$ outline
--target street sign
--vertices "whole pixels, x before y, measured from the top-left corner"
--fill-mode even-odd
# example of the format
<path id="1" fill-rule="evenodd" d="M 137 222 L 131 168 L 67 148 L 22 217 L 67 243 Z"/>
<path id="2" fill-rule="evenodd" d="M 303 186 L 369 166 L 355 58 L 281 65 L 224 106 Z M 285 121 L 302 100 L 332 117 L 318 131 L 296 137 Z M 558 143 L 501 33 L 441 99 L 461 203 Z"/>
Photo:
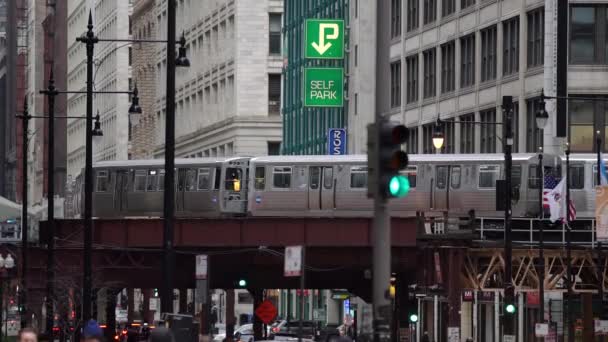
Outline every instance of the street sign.
<path id="1" fill-rule="evenodd" d="M 208 256 L 206 255 L 196 255 L 196 279 L 198 280 L 207 279 L 208 269 Z"/>
<path id="2" fill-rule="evenodd" d="M 343 68 L 305 68 L 304 87 L 304 106 L 309 107 L 342 107 L 344 100 L 344 72 Z"/>
<path id="3" fill-rule="evenodd" d="M 338 19 L 306 19 L 306 39 L 305 58 L 330 59 L 344 59 L 344 20 Z"/>
<path id="4" fill-rule="evenodd" d="M 460 328 L 458 327 L 448 327 L 448 342 L 460 342 Z"/>
<path id="5" fill-rule="evenodd" d="M 302 272 L 302 246 L 290 246 L 285 248 L 284 277 L 293 277 L 300 276 Z"/>
<path id="6" fill-rule="evenodd" d="M 515 335 L 503 335 L 503 342 L 516 342 Z"/>
<path id="7" fill-rule="evenodd" d="M 257 307 L 255 311 L 255 315 L 265 324 L 269 324 L 273 322 L 278 313 L 276 308 L 273 304 L 273 303 L 268 300 L 265 300 Z"/>
<path id="8" fill-rule="evenodd" d="M 546 323 L 536 323 L 535 326 L 535 336 L 538 337 L 544 337 L 548 335 L 549 333 L 549 325 Z"/>
<path id="9" fill-rule="evenodd" d="M 328 155 L 342 155 L 346 154 L 347 137 L 345 129 L 337 129 L 333 128 L 329 129 L 328 136 Z"/>
<path id="10" fill-rule="evenodd" d="M 317 309 L 313 309 L 313 319 L 316 321 L 326 321 L 326 312 L 324 308 L 315 308 Z"/>
<path id="11" fill-rule="evenodd" d="M 605 335 L 608 334 L 608 320 L 600 320 L 596 319 L 594 322 L 594 332 L 597 334 Z"/>
<path id="12" fill-rule="evenodd" d="M 150 297 L 149 304 L 149 310 L 152 311 L 157 311 L 159 310 L 159 306 L 158 303 L 160 300 L 159 298 L 155 297 L 151 298 Z"/>

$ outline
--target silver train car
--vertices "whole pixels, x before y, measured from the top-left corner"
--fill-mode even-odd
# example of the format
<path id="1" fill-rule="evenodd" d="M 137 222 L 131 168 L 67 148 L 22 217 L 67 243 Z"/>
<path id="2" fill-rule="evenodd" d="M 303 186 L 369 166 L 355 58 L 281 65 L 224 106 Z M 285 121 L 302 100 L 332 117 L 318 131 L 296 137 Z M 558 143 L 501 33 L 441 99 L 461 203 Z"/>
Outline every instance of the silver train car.
<path id="1" fill-rule="evenodd" d="M 273 217 L 371 217 L 373 202 L 367 196 L 367 163 L 365 155 L 322 156 L 286 156 L 176 159 L 176 217 L 221 217 L 246 216 Z M 391 215 L 397 217 L 415 216 L 417 212 L 424 212 L 426 216 L 441 215 L 449 211 L 450 216 L 502 217 L 502 212 L 496 211 L 496 180 L 504 178 L 504 156 L 500 154 L 482 154 L 448 155 L 435 154 L 431 155 L 410 155 L 409 167 L 402 172 L 410 179 L 411 189 L 407 197 L 388 201 Z M 94 164 L 93 216 L 101 218 L 142 217 L 161 217 L 163 206 L 164 169 L 163 160 L 135 160 L 131 161 L 102 162 Z M 538 213 L 539 194 L 537 172 L 538 158 L 537 154 L 513 154 L 513 217 L 536 217 Z M 73 215 L 78 218 L 82 210 L 82 177 L 78 176 L 74 186 Z M 559 156 L 544 155 L 545 172 L 554 173 L 559 177 L 562 160 Z"/>

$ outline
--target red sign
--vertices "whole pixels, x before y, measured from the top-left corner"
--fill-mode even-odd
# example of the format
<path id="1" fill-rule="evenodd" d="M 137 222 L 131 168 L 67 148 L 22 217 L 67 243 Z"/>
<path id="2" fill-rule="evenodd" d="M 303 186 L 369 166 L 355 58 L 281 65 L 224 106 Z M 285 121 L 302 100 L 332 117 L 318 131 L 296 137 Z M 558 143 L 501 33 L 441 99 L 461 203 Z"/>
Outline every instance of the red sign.
<path id="1" fill-rule="evenodd" d="M 526 293 L 527 297 L 527 304 L 532 306 L 537 305 L 535 306 L 539 306 L 540 300 L 539 293 L 537 292 L 528 292 Z"/>
<path id="2" fill-rule="evenodd" d="M 270 324 L 274 320 L 278 313 L 276 307 L 269 300 L 265 300 L 259 305 L 255 311 L 256 316 L 265 324 Z"/>

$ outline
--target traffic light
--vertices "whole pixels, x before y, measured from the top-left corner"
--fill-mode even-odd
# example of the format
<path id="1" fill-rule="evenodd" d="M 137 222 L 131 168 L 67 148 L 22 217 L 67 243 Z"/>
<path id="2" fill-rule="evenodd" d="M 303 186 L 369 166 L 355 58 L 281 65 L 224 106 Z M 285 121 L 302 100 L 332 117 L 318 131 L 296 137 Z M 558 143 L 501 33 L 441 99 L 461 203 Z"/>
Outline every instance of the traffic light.
<path id="1" fill-rule="evenodd" d="M 239 279 L 238 282 L 238 287 L 241 288 L 245 288 L 247 285 L 247 281 L 244 279 Z"/>
<path id="2" fill-rule="evenodd" d="M 408 166 L 408 156 L 405 152 L 401 150 L 401 145 L 406 142 L 409 134 L 408 129 L 403 125 L 387 120 L 382 120 L 377 123 L 368 126 L 368 162 L 369 180 L 368 195 L 373 196 L 377 195 L 384 199 L 393 197 L 398 198 L 405 197 L 409 192 L 410 188 L 409 179 L 398 172 Z"/>
<path id="3" fill-rule="evenodd" d="M 395 299 L 396 293 L 396 278 L 393 276 L 391 276 L 390 280 L 389 293 L 391 298 L 394 299 Z"/>
<path id="4" fill-rule="evenodd" d="M 409 319 L 410 323 L 416 323 L 418 320 L 418 315 L 416 313 L 412 313 L 409 315 Z"/>
<path id="5" fill-rule="evenodd" d="M 512 315 L 516 313 L 517 309 L 515 302 L 514 287 L 511 285 L 509 285 L 505 287 L 504 306 L 504 311 L 506 315 Z"/>

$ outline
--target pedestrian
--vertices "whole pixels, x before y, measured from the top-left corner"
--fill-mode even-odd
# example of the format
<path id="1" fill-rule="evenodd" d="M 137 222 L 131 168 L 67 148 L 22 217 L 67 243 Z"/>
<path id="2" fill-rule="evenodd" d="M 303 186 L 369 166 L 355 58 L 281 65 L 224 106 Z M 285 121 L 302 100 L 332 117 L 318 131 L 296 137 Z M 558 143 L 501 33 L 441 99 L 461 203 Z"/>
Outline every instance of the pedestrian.
<path id="1" fill-rule="evenodd" d="M 149 341 L 152 342 L 175 342 L 174 337 L 171 331 L 167 328 L 163 327 L 159 327 L 151 331 Z"/>
<path id="2" fill-rule="evenodd" d="M 103 332 L 101 328 L 96 321 L 91 319 L 84 328 L 83 331 L 83 338 L 84 342 L 103 342 Z"/>
<path id="3" fill-rule="evenodd" d="M 427 331 L 425 331 L 422 338 L 422 342 L 430 342 L 430 339 Z"/>
<path id="4" fill-rule="evenodd" d="M 36 332 L 33 328 L 28 327 L 21 329 L 18 333 L 18 342 L 36 342 L 38 341 L 38 337 Z"/>

